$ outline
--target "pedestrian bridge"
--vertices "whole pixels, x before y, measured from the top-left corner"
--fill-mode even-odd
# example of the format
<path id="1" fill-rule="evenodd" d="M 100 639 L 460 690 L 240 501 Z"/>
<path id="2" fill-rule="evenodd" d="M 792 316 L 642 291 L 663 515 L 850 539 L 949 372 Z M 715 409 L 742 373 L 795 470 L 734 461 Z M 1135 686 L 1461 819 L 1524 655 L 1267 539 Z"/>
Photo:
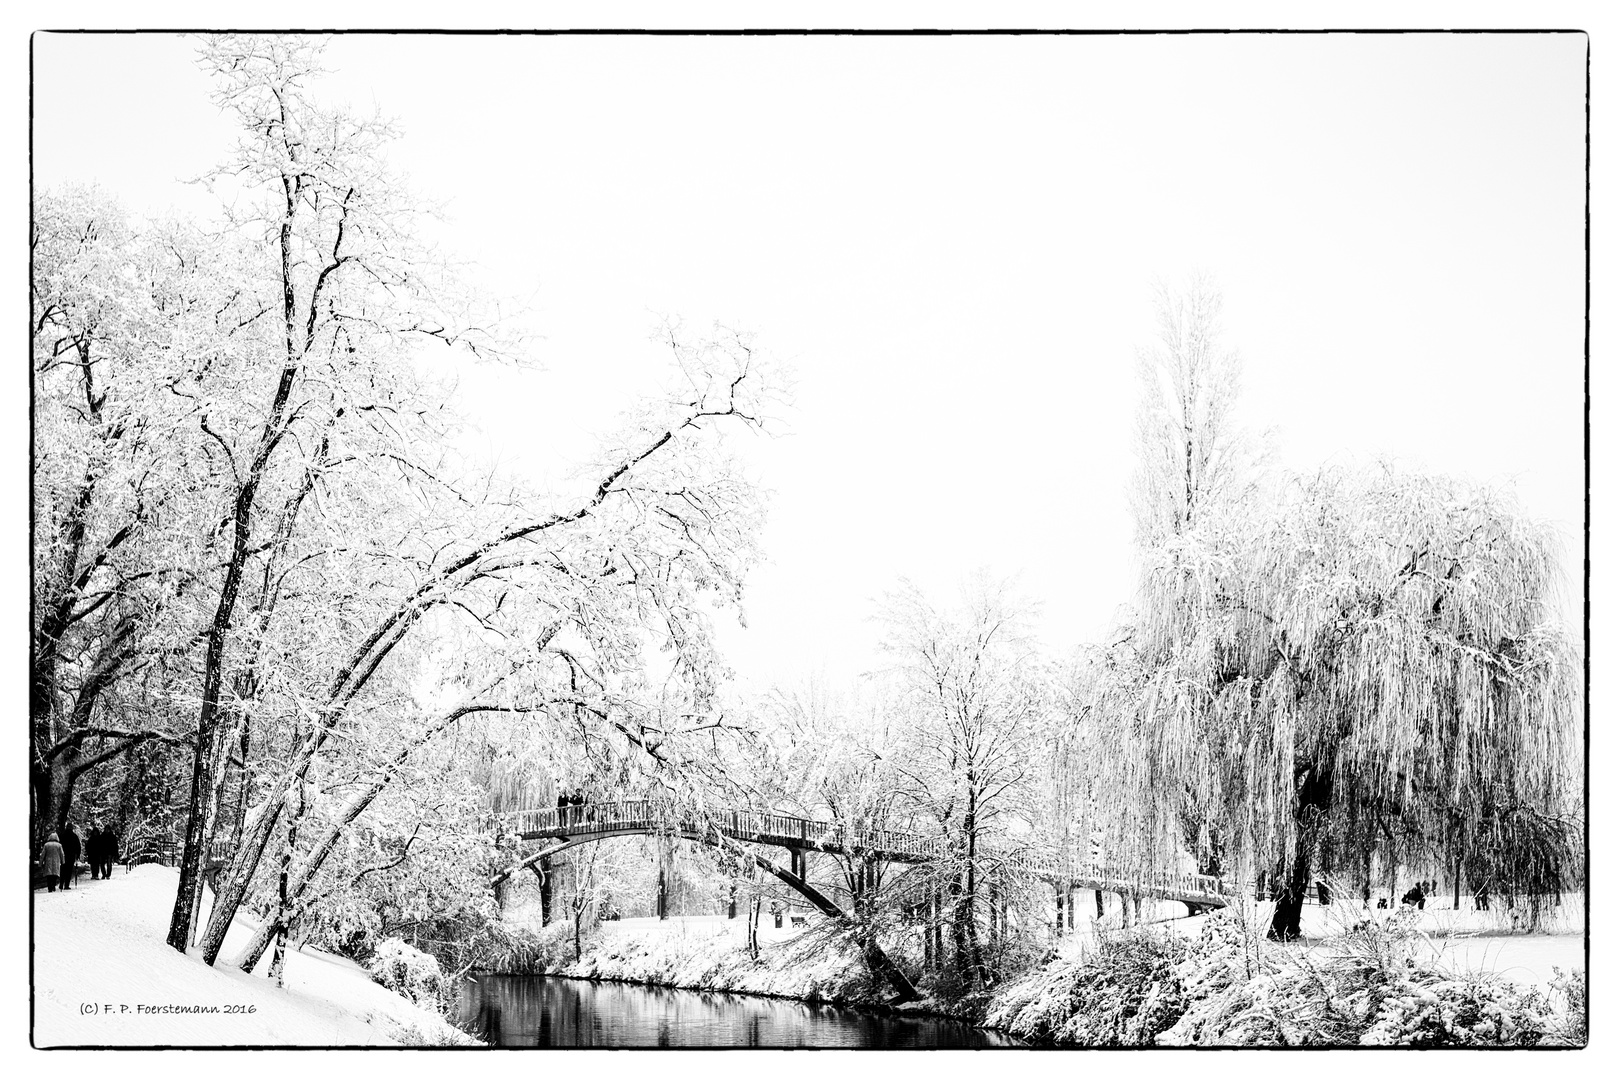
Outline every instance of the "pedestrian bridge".
<path id="1" fill-rule="evenodd" d="M 498 837 L 538 843 L 536 850 L 490 879 L 491 887 L 572 847 L 621 836 L 642 835 L 677 836 L 730 849 L 788 885 L 829 918 L 847 922 L 850 915 L 808 881 L 805 858 L 809 851 L 845 856 L 872 871 L 877 863 L 921 864 L 950 861 L 963 853 L 941 839 L 897 830 L 852 830 L 844 825 L 768 811 L 709 807 L 700 812 L 679 809 L 659 800 L 626 800 L 494 814 L 488 824 Z M 1212 876 L 1185 873 L 1139 872 L 1078 860 L 1056 851 L 984 849 L 976 857 L 994 865 L 1002 874 L 1047 881 L 1059 889 L 1086 888 L 1184 902 L 1193 912 L 1228 904 L 1236 887 Z M 896 990 L 896 1003 L 919 996 L 910 980 L 873 939 L 862 946 L 869 966 Z M 791 856 L 786 867 L 765 855 L 757 846 L 786 848 Z M 862 872 L 857 879 L 873 883 L 874 877 Z"/>
<path id="2" fill-rule="evenodd" d="M 682 813 L 654 800 L 628 800 L 495 814 L 492 824 L 501 835 L 515 835 L 525 841 L 549 841 L 537 852 L 492 879 L 495 884 L 543 858 L 575 846 L 617 836 L 663 834 L 719 845 L 725 841 L 780 847 L 793 852 L 824 852 L 860 860 L 910 864 L 947 861 L 958 854 L 942 839 L 892 829 L 852 830 L 840 824 L 766 811 L 712 807 L 702 813 Z M 1213 876 L 1181 872 L 1142 872 L 1067 858 L 1058 851 L 988 849 L 978 857 L 995 865 L 1005 874 L 1043 880 L 1053 884 L 1184 902 L 1198 909 L 1226 906 L 1238 885 Z"/>

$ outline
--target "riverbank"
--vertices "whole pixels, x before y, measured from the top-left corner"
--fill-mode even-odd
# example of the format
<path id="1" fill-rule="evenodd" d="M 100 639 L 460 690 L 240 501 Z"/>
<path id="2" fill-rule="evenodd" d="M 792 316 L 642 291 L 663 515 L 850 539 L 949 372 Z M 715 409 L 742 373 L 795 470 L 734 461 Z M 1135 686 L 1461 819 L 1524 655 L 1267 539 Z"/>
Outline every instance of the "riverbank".
<path id="1" fill-rule="evenodd" d="M 879 1016 L 929 1018 L 982 1027 L 983 1001 L 948 1002 L 926 997 L 894 1006 L 892 987 L 873 978 L 859 951 L 844 932 L 822 923 L 805 930 L 762 931 L 758 958 L 748 954 L 739 921 L 700 917 L 687 919 L 636 919 L 602 924 L 581 943 L 582 955 L 574 961 L 571 930 L 555 924 L 544 932 L 546 958 L 528 972 L 582 980 L 713 993 L 723 993 L 851 1009 Z"/>
<path id="2" fill-rule="evenodd" d="M 582 943 L 581 957 L 572 960 L 572 937 L 548 927 L 547 935 L 556 939 L 541 973 L 591 980 L 743 994 L 832 1005 L 885 1008 L 892 991 L 875 983 L 861 958 L 837 931 L 821 928 L 762 943 L 758 957 L 751 956 L 738 938 L 734 925 L 710 920 L 636 920 L 604 924 Z"/>
<path id="3" fill-rule="evenodd" d="M 767 995 L 681 989 L 611 980 L 597 980 L 551 975 L 469 975 L 461 988 L 458 1023 L 495 1046 L 511 1048 L 860 1049 L 976 1049 L 1020 1046 L 1021 1040 L 947 1018 L 804 1001 Z"/>
<path id="4" fill-rule="evenodd" d="M 177 870 L 149 864 L 126 872 L 120 866 L 107 881 L 82 880 L 72 891 L 34 892 L 32 1043 L 37 1047 L 90 1046 L 319 1046 L 478 1045 L 447 1021 L 374 983 L 363 969 L 349 960 L 313 949 L 287 954 L 284 989 L 261 977 L 269 962 L 268 955 L 253 976 L 224 964 L 212 968 L 164 943 L 177 883 Z M 239 916 L 226 938 L 225 957 L 243 947 L 256 926 Z"/>
<path id="5" fill-rule="evenodd" d="M 829 926 L 763 940 L 757 959 L 746 952 L 736 923 L 707 919 L 608 923 L 583 942 L 580 958 L 573 960 L 571 931 L 550 927 L 546 954 L 557 958 L 536 968 L 536 972 L 595 982 L 726 993 L 840 1006 L 888 1016 L 938 1017 L 1048 1045 L 1140 1045 L 1158 1042 L 1336 1045 L 1389 1034 L 1375 1027 L 1383 1005 L 1367 997 L 1358 1022 L 1319 1031 L 1306 1026 L 1259 1035 L 1214 1024 L 1203 1015 L 1242 1001 L 1264 986 L 1291 985 L 1311 971 L 1365 968 L 1350 958 L 1371 948 L 1393 983 L 1409 982 L 1412 999 L 1455 997 L 1447 1016 L 1484 1011 L 1506 1017 L 1491 1038 L 1562 1038 L 1568 1024 L 1569 973 L 1583 973 L 1583 937 L 1576 934 L 1504 934 L 1473 913 L 1382 911 L 1316 909 L 1306 918 L 1308 940 L 1283 945 L 1262 941 L 1259 905 L 1243 904 L 1224 914 L 1167 920 L 1128 932 L 1102 929 L 1068 935 L 1050 963 L 967 1001 L 941 1002 L 931 998 L 892 1007 L 888 987 L 874 982 L 852 942 Z M 1472 1039 L 1477 1033 L 1395 1032 L 1390 1038 Z"/>

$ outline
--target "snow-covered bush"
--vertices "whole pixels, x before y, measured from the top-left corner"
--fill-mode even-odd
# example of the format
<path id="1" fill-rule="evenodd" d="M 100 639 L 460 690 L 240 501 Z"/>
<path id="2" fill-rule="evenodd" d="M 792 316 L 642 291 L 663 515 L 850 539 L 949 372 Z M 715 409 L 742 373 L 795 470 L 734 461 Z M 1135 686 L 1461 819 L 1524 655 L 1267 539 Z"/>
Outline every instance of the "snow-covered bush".
<path id="1" fill-rule="evenodd" d="M 1586 975 L 1583 971 L 1564 971 L 1554 966 L 1554 977 L 1550 985 L 1551 997 L 1556 1016 L 1553 1025 L 1542 1040 L 1542 1045 L 1585 1046 L 1588 1042 L 1587 997 Z"/>
<path id="2" fill-rule="evenodd" d="M 1502 979 L 1490 977 L 1443 978 L 1428 970 L 1418 969 L 1408 977 L 1387 987 L 1372 1024 L 1359 1038 L 1361 1045 L 1438 1046 L 1526 1046 L 1538 1044 L 1550 1026 L 1550 1007 L 1536 991 L 1522 989 Z"/>
<path id="3" fill-rule="evenodd" d="M 467 944 L 466 964 L 471 970 L 509 974 L 538 974 L 557 969 L 574 959 L 572 926 L 565 922 L 554 923 L 541 929 L 513 926 L 492 920 L 480 928 Z"/>
<path id="4" fill-rule="evenodd" d="M 1536 1044 L 1555 1027 L 1553 1008 L 1543 995 L 1488 975 L 1456 975 L 1420 958 L 1434 955 L 1414 928 L 1414 915 L 1399 915 L 1382 924 L 1370 919 L 1353 927 L 1312 956 L 1236 939 L 1231 921 L 1212 919 L 1177 972 L 1186 991 L 1185 1013 L 1156 1039 L 1160 1045 L 1250 1046 L 1265 1045 L 1308 1046 L 1383 1045 L 1446 1046 L 1519 1046 Z"/>
<path id="5" fill-rule="evenodd" d="M 1024 1038 L 1099 1046 L 1150 1045 L 1158 1033 L 1174 1024 L 1185 1008 L 1185 991 L 1177 972 L 1189 953 L 1189 943 L 1170 934 L 1145 930 L 1106 936 L 1094 951 L 1080 961 L 1057 961 L 999 993 L 986 1014 L 986 1023 Z"/>
<path id="6" fill-rule="evenodd" d="M 984 1022 L 1026 1039 L 1086 1045 L 1321 1046 L 1371 1045 L 1468 1046 L 1584 1045 L 1585 983 L 1579 974 L 1557 977 L 1551 998 L 1489 975 L 1460 975 L 1435 967 L 1432 948 L 1415 929 L 1415 913 L 1400 914 L 1383 923 L 1367 919 L 1308 955 L 1268 943 L 1235 912 L 1209 916 L 1195 939 L 1184 939 L 1147 930 L 1109 936 L 1084 960 L 1056 962 L 997 993 Z"/>
<path id="7" fill-rule="evenodd" d="M 436 959 L 397 938 L 387 938 L 378 943 L 367 969 L 374 981 L 418 1004 L 443 1011 L 454 998 L 453 983 L 444 977 Z"/>

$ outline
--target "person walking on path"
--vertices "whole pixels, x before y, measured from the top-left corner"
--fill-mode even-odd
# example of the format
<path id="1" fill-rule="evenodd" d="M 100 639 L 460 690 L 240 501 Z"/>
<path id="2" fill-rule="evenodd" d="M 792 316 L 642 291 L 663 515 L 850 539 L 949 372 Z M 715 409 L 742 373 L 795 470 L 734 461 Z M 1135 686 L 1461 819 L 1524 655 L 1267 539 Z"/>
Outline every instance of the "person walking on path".
<path id="1" fill-rule="evenodd" d="M 97 880 L 102 876 L 101 871 L 103 858 L 107 835 L 102 829 L 99 822 L 92 820 L 91 827 L 84 841 L 84 855 L 91 868 L 91 880 Z"/>
<path id="2" fill-rule="evenodd" d="M 88 852 L 92 870 L 93 879 L 99 876 L 103 880 L 110 880 L 112 867 L 119 854 L 116 836 L 111 828 L 102 828 L 98 826 L 92 833 Z"/>
<path id="3" fill-rule="evenodd" d="M 55 832 L 51 832 L 41 850 L 41 864 L 48 892 L 55 892 L 61 874 L 64 857 L 64 851 Z"/>
<path id="4" fill-rule="evenodd" d="M 80 839 L 70 824 L 64 826 L 60 845 L 63 859 L 61 874 L 61 885 L 64 890 L 71 888 L 76 866 L 82 852 L 82 847 Z"/>

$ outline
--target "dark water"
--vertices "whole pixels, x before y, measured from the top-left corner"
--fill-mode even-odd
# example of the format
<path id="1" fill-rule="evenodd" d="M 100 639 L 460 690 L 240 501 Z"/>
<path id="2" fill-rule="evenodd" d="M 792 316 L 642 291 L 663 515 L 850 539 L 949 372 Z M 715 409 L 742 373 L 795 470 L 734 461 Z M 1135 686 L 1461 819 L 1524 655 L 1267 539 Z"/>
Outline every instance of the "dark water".
<path id="1" fill-rule="evenodd" d="M 462 991 L 458 1017 L 461 1026 L 500 1047 L 522 1047 L 857 1048 L 953 1048 L 1012 1046 L 1020 1043 L 1005 1036 L 948 1020 L 882 1016 L 853 1010 L 768 998 L 541 976 L 483 975 L 468 980 Z"/>

